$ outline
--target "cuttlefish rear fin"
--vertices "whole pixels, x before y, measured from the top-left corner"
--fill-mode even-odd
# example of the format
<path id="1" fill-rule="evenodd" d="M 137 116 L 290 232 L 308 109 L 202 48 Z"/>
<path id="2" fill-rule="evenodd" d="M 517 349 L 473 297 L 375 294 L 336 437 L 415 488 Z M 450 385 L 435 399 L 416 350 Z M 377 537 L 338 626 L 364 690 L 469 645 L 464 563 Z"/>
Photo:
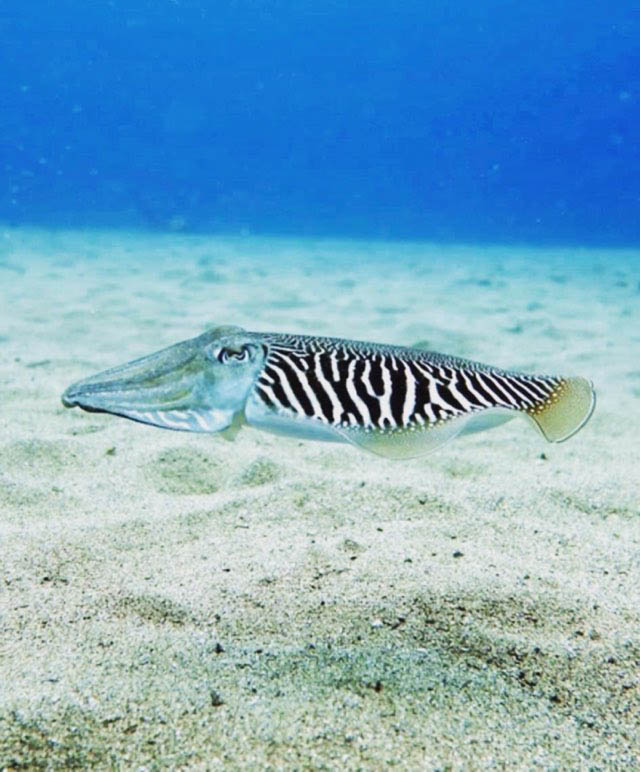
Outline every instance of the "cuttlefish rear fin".
<path id="1" fill-rule="evenodd" d="M 563 379 L 545 401 L 540 403 L 534 408 L 525 409 L 507 408 L 491 408 L 453 417 L 434 424 L 387 430 L 366 430 L 356 427 L 342 427 L 335 430 L 343 439 L 360 448 L 389 459 L 408 459 L 426 455 L 458 436 L 469 434 L 495 427 L 520 415 L 526 416 L 549 442 L 558 443 L 568 439 L 581 429 L 589 419 L 595 407 L 595 394 L 592 384 L 584 378 L 576 377 Z"/>
<path id="2" fill-rule="evenodd" d="M 592 383 L 587 379 L 580 377 L 564 378 L 546 400 L 527 411 L 528 416 L 547 440 L 555 443 L 562 442 L 570 438 L 584 426 L 591 416 L 595 408 L 595 393 Z"/>

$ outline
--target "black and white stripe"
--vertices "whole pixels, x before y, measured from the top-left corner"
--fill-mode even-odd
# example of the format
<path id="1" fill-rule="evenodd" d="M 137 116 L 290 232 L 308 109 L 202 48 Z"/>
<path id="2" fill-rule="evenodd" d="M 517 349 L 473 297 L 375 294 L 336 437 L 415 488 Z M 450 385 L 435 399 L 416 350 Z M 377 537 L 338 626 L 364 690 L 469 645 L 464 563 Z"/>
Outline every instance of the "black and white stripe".
<path id="1" fill-rule="evenodd" d="M 295 417 L 313 419 L 334 427 L 358 427 L 368 430 L 392 430 L 425 427 L 459 416 L 492 408 L 503 408 L 533 413 L 547 404 L 562 385 L 562 379 L 548 376 L 536 376 L 506 371 L 465 360 L 410 348 L 386 346 L 335 339 L 273 334 L 262 337 L 268 354 L 256 385 L 256 394 L 269 409 Z"/>

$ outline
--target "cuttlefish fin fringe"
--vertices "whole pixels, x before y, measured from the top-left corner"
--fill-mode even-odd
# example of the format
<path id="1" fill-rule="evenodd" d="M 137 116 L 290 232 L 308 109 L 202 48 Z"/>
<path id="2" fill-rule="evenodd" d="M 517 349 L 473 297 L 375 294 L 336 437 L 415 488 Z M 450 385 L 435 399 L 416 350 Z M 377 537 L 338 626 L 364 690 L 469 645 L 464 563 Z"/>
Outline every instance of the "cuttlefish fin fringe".
<path id="1" fill-rule="evenodd" d="M 340 428 L 336 432 L 350 443 L 362 449 L 383 457 L 391 459 L 407 459 L 419 457 L 430 453 L 460 434 L 471 417 L 465 414 L 427 427 L 417 427 L 413 429 L 398 429 L 385 431 L 377 430 L 368 431 L 356 427 Z"/>
<path id="2" fill-rule="evenodd" d="M 585 425 L 593 413 L 595 406 L 595 391 L 591 382 L 583 377 L 570 377 L 562 380 L 545 402 L 539 404 L 527 411 L 529 417 L 548 441 L 556 443 L 569 439 Z"/>

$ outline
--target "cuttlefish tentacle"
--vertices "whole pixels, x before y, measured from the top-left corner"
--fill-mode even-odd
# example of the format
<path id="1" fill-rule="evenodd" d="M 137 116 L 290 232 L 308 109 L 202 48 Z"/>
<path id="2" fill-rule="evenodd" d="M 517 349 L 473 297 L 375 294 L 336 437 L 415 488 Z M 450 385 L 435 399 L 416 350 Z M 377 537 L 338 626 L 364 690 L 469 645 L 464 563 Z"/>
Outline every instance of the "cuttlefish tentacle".
<path id="1" fill-rule="evenodd" d="M 77 382 L 63 393 L 64 406 L 115 414 L 168 429 L 202 432 L 219 432 L 231 439 L 244 423 L 271 432 L 311 439 L 346 442 L 386 457 L 407 458 L 423 455 L 456 436 L 494 427 L 520 414 L 528 418 L 549 442 L 561 442 L 574 435 L 589 419 L 596 403 L 593 385 L 585 378 L 538 375 L 503 370 L 472 361 L 413 348 L 313 336 L 248 332 L 236 327 L 221 327 L 143 358 Z"/>

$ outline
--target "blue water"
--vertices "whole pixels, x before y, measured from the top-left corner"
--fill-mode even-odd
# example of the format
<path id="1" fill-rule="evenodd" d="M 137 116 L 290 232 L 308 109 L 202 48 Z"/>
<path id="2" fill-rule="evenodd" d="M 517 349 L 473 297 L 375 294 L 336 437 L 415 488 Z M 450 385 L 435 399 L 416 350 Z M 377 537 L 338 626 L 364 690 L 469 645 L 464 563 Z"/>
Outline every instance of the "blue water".
<path id="1" fill-rule="evenodd" d="M 410 0 L 394 3 L 371 0 L 113 0 L 109 2 L 3 0 L 0 10 L 0 223 L 19 225 L 138 227 L 165 230 L 337 235 L 472 241 L 640 245 L 640 15 L 629 0 L 550 2 Z"/>

